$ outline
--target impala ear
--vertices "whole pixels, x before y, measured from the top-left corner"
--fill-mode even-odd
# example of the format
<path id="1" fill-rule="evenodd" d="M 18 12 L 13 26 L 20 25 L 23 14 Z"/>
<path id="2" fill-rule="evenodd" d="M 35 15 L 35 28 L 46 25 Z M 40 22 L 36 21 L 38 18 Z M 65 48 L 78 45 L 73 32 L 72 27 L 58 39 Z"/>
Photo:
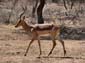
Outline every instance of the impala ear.
<path id="1" fill-rule="evenodd" d="M 23 16 L 23 21 L 25 18 L 25 16 Z"/>

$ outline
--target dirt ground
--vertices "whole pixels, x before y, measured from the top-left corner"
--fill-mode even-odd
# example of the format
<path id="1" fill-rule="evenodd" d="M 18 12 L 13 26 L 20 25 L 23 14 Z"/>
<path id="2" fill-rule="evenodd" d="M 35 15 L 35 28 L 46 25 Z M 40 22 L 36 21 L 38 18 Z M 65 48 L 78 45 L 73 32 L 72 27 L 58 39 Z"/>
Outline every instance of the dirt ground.
<path id="1" fill-rule="evenodd" d="M 17 28 L 17 29 L 13 27 L 15 26 L 11 25 L 1 25 L 0 23 L 0 63 L 85 63 L 85 40 L 64 40 L 65 44 L 65 46 L 67 53 L 65 57 L 64 58 L 62 46 L 61 43 L 60 43 L 56 40 L 57 45 L 54 50 L 52 54 L 48 57 L 47 56 L 47 55 L 52 47 L 52 41 L 50 40 L 41 40 L 41 44 L 42 52 L 41 58 L 37 58 L 39 54 L 39 48 L 36 40 L 33 44 L 32 44 L 28 53 L 27 56 L 24 56 L 25 51 L 30 41 L 29 39 L 31 38 L 26 34 L 22 30 L 21 28 Z"/>

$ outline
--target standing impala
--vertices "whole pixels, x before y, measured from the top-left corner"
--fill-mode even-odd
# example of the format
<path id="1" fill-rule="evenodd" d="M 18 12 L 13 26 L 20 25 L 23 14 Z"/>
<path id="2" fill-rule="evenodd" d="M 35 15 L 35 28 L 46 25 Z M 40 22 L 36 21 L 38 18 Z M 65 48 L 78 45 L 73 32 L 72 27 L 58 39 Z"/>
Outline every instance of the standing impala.
<path id="1" fill-rule="evenodd" d="M 65 56 L 66 52 L 64 44 L 64 41 L 59 38 L 60 31 L 60 27 L 57 26 L 52 24 L 38 24 L 33 26 L 28 24 L 24 21 L 25 17 L 25 16 L 21 19 L 20 17 L 20 19 L 16 25 L 14 26 L 17 27 L 22 26 L 23 28 L 26 32 L 30 31 L 32 35 L 32 38 L 27 49 L 25 53 L 25 57 L 26 56 L 30 46 L 36 38 L 38 41 L 38 42 L 40 53 L 39 55 L 41 55 L 41 50 L 40 37 L 39 36 L 43 34 L 49 34 L 51 36 L 53 45 L 51 50 L 48 55 L 49 56 L 52 52 L 56 45 L 56 42 L 55 37 L 57 36 L 58 41 L 62 44 L 64 53 Z"/>

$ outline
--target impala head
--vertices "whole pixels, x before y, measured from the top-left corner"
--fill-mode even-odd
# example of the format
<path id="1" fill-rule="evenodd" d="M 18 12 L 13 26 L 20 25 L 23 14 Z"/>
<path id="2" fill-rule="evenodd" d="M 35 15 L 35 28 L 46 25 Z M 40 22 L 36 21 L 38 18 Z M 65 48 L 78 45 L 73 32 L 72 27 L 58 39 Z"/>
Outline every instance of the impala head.
<path id="1" fill-rule="evenodd" d="M 24 23 L 25 16 L 23 16 L 21 20 L 21 17 L 15 26 L 16 27 L 22 26 Z"/>
<path id="2" fill-rule="evenodd" d="M 25 22 L 24 23 L 25 19 L 25 15 L 24 17 L 23 15 L 27 9 L 27 6 L 24 7 L 22 6 L 23 11 L 20 15 L 20 19 L 19 19 L 17 24 L 14 26 L 17 27 L 22 26 Z M 22 18 L 22 16 L 23 16 L 23 17 Z"/>

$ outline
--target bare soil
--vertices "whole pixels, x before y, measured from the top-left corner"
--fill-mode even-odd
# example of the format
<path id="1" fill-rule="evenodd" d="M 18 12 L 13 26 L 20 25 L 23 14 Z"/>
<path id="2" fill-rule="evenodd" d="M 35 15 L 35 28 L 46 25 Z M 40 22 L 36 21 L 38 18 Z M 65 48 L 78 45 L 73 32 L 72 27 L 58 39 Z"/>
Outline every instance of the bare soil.
<path id="1" fill-rule="evenodd" d="M 27 56 L 24 56 L 25 51 L 28 45 L 29 45 L 30 39 L 31 37 L 26 34 L 22 29 L 23 28 L 17 28 L 17 29 L 13 26 L 15 25 L 4 25 L 0 24 L 0 63 L 85 63 L 85 40 L 64 40 L 65 44 L 65 47 L 67 52 L 66 56 L 64 56 L 62 47 L 61 43 L 56 40 L 57 45 L 54 50 L 52 54 L 48 57 L 47 56 L 47 55 L 51 49 L 52 47 L 52 41 L 50 40 L 45 40 L 47 39 L 41 40 L 41 44 L 42 52 L 41 58 L 37 58 L 39 55 L 39 48 L 37 42 L 37 40 L 32 44 L 28 53 Z"/>

